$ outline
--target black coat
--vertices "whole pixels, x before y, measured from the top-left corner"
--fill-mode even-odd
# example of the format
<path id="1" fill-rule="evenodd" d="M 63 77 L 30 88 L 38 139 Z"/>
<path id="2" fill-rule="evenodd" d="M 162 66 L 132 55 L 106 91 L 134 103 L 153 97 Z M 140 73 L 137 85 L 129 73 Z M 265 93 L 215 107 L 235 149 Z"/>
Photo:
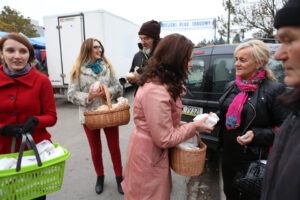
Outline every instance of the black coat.
<path id="1" fill-rule="evenodd" d="M 148 59 L 152 56 L 157 45 L 159 41 L 160 40 L 154 40 L 153 44 L 153 48 L 150 54 L 151 55 L 146 55 L 142 50 L 142 44 L 140 43 L 138 43 L 139 50 L 134 56 L 130 70 L 130 72 L 134 72 L 135 67 L 138 66 L 141 68 L 137 71 L 140 75 L 142 73 L 144 68 L 146 65 Z"/>
<path id="2" fill-rule="evenodd" d="M 156 47 L 160 40 L 154 40 L 153 44 L 153 48 L 150 54 L 148 55 L 145 54 L 142 49 L 143 49 L 141 43 L 138 43 L 139 51 L 135 54 L 133 59 L 131 69 L 130 67 L 130 72 L 134 72 L 136 66 L 140 67 L 137 71 L 137 73 L 142 74 L 147 63 L 147 61 L 153 54 Z M 138 87 L 138 85 L 134 83 L 133 86 L 135 88 L 135 92 L 134 95 L 136 94 Z"/>
<path id="3" fill-rule="evenodd" d="M 222 156 L 222 160 L 233 165 L 237 164 L 244 161 L 258 160 L 260 150 L 262 150 L 262 158 L 266 160 L 269 148 L 273 142 L 275 130 L 275 126 L 280 126 L 288 114 L 288 112 L 276 99 L 276 97 L 286 91 L 285 87 L 283 84 L 267 80 L 263 80 L 258 87 L 255 92 L 248 92 L 248 99 L 245 103 L 241 116 L 241 125 L 237 129 L 231 130 L 227 130 L 225 126 L 225 119 L 228 108 L 236 95 L 240 92 L 235 82 L 230 84 L 223 96 L 220 99 L 220 116 L 221 130 L 219 135 L 221 144 L 223 148 Z M 254 134 L 254 138 L 252 142 L 246 146 L 242 146 L 237 143 L 236 138 L 246 133 L 249 130 L 253 130 Z"/>
<path id="4" fill-rule="evenodd" d="M 293 112 L 287 118 L 282 125 L 279 132 L 275 137 L 275 139 L 273 147 L 268 158 L 264 181 L 263 182 L 263 189 L 261 197 L 262 200 L 280 200 L 284 199 L 291 200 L 299 200 L 300 198 L 300 132 L 300 92 L 297 93 L 296 101 L 292 102 L 296 105 L 291 107 Z M 292 91 L 296 93 L 296 90 Z M 287 98 L 289 96 L 284 96 Z"/>

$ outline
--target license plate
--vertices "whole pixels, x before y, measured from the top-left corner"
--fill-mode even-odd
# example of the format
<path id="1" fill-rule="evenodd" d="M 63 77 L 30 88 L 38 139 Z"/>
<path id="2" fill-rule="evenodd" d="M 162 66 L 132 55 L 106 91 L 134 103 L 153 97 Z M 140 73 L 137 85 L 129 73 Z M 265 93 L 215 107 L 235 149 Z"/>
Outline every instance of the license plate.
<path id="1" fill-rule="evenodd" d="M 188 115 L 195 116 L 203 113 L 203 109 L 202 107 L 188 106 L 184 105 L 183 108 L 183 109 L 182 113 L 186 115 Z"/>

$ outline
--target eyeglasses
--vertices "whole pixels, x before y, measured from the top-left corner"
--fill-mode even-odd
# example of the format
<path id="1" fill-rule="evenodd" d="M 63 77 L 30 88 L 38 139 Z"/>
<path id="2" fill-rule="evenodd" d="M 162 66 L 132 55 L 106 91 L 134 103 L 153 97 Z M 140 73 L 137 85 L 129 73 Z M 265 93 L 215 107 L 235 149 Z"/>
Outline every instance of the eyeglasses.
<path id="1" fill-rule="evenodd" d="M 100 46 L 93 46 L 94 49 L 98 49 L 102 50 L 102 47 Z"/>

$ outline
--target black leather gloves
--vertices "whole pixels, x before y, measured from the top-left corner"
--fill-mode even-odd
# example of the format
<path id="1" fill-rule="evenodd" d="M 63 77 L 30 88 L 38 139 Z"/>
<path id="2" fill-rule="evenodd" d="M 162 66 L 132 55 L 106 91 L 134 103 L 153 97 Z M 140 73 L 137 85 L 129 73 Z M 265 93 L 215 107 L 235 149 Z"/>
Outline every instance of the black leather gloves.
<path id="1" fill-rule="evenodd" d="M 19 124 L 14 124 L 4 125 L 4 126 L 0 128 L 0 134 L 4 136 L 10 136 L 21 137 L 22 133 L 27 133 L 28 131 L 31 135 L 33 133 L 35 128 L 38 123 L 38 119 L 32 116 L 29 116 L 24 124 L 25 125 Z"/>
<path id="2" fill-rule="evenodd" d="M 0 130 L 1 135 L 6 136 L 10 136 L 21 137 L 23 130 L 23 125 L 21 124 L 11 124 L 3 126 Z"/>
<path id="3" fill-rule="evenodd" d="M 23 128 L 24 132 L 25 133 L 30 132 L 31 135 L 33 133 L 35 128 L 38 123 L 38 119 L 32 116 L 29 116 L 24 124 Z"/>

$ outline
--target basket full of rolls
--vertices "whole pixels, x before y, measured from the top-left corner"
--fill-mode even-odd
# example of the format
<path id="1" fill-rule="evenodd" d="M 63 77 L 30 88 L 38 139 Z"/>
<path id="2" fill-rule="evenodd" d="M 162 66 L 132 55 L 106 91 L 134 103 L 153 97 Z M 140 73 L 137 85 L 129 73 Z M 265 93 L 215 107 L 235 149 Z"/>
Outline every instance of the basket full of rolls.
<path id="1" fill-rule="evenodd" d="M 128 124 L 128 123 L 130 119 L 130 113 L 129 111 L 130 107 L 126 98 L 120 97 L 117 104 L 112 104 L 111 101 L 110 94 L 106 85 L 105 87 L 104 85 L 105 97 L 102 97 L 102 105 L 98 107 L 98 109 L 97 110 L 89 111 L 85 111 L 84 113 L 86 126 L 90 129 L 93 130 L 102 128 L 118 126 Z"/>

